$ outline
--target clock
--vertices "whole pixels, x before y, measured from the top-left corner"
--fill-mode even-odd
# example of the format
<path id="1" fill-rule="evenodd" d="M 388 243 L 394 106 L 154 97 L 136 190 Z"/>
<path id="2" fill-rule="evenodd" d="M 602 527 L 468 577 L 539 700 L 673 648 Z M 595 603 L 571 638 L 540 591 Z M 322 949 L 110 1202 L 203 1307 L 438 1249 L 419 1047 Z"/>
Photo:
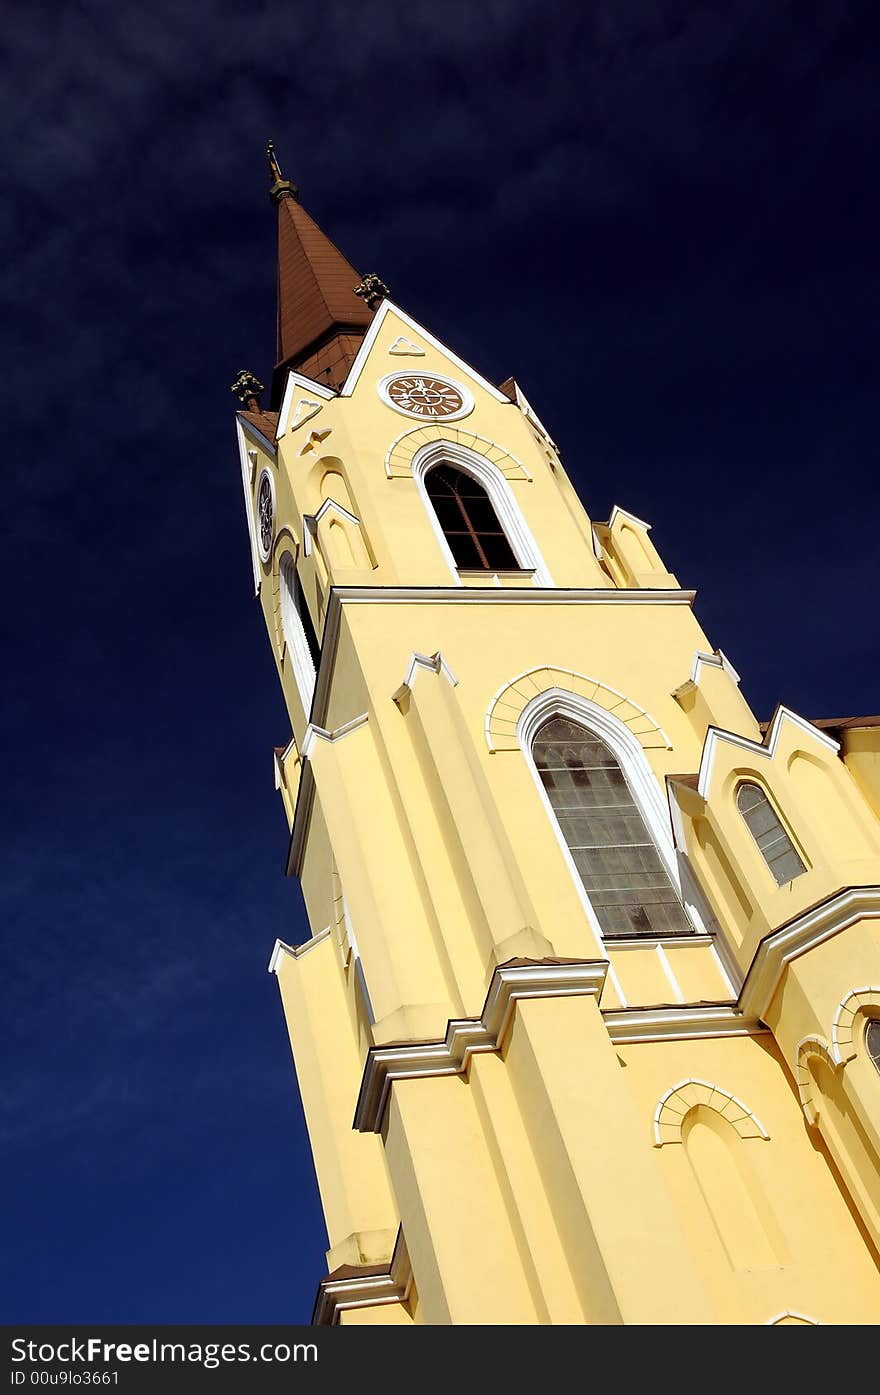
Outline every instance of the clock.
<path id="1" fill-rule="evenodd" d="M 260 553 L 264 563 L 269 561 L 274 535 L 274 487 L 269 471 L 264 469 L 260 477 L 257 493 L 257 525 Z"/>
<path id="2" fill-rule="evenodd" d="M 473 409 L 473 399 L 467 389 L 451 380 L 436 374 L 417 373 L 401 374 L 397 373 L 384 378 L 379 385 L 379 394 L 385 402 L 395 410 L 407 416 L 425 421 L 461 418 Z"/>

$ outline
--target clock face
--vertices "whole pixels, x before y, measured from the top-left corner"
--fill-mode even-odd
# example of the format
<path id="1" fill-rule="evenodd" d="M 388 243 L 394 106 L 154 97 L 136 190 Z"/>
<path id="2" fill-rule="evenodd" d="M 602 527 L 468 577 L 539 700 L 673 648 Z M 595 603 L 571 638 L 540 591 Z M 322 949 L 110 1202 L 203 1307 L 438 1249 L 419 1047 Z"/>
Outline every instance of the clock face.
<path id="1" fill-rule="evenodd" d="M 271 479 L 267 471 L 264 471 L 260 479 L 257 498 L 257 520 L 261 555 L 264 562 L 268 561 L 274 536 L 274 499 Z"/>
<path id="2" fill-rule="evenodd" d="M 393 375 L 383 380 L 379 388 L 380 394 L 389 405 L 405 415 L 426 420 L 463 416 L 471 409 L 473 402 L 466 390 L 450 380 L 433 375 L 419 374 Z"/>

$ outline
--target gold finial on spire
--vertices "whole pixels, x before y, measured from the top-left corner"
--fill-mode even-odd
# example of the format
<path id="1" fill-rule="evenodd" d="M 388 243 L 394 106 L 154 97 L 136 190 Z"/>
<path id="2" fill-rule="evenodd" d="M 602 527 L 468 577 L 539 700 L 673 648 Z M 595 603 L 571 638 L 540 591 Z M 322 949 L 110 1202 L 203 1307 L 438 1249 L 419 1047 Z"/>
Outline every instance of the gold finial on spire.
<path id="1" fill-rule="evenodd" d="M 273 183 L 277 182 L 281 182 L 283 178 L 274 149 L 274 142 L 270 139 L 267 144 L 266 153 L 269 165 Z"/>
<path id="2" fill-rule="evenodd" d="M 270 197 L 274 203 L 278 203 L 282 197 L 289 196 L 298 200 L 299 188 L 291 181 L 285 180 L 282 175 L 273 142 L 270 138 L 267 144 L 266 153 L 269 165 L 270 175 Z"/>

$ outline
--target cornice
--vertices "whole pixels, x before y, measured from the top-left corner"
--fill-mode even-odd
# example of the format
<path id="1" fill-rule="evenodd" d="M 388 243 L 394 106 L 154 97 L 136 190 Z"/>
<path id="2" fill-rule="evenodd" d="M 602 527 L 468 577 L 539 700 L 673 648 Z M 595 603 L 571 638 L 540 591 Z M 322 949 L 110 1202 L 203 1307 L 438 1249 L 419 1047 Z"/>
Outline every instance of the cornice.
<path id="1" fill-rule="evenodd" d="M 463 1074 L 472 1054 L 501 1050 L 509 1029 L 516 1002 L 522 998 L 600 996 L 608 968 L 608 960 L 587 961 L 531 961 L 502 965 L 494 972 L 481 1017 L 451 1020 L 443 1041 L 402 1043 L 371 1048 L 367 1056 L 353 1124 L 360 1132 L 380 1132 L 392 1084 L 395 1080 L 427 1078 Z"/>
<path id="2" fill-rule="evenodd" d="M 772 759 L 775 753 L 783 726 L 791 723 L 817 744 L 824 746 L 835 754 L 839 752 L 840 747 L 838 743 L 787 707 L 780 705 L 776 710 L 763 742 L 758 742 L 734 732 L 710 725 L 705 739 L 698 778 L 698 792 L 703 799 L 707 798 L 711 784 L 716 752 L 719 744 L 724 743 L 743 749 L 751 755 Z"/>
<path id="3" fill-rule="evenodd" d="M 621 517 L 642 528 L 646 531 L 651 531 L 652 525 L 629 511 L 616 504 L 614 504 L 606 524 L 606 528 L 612 529 L 617 518 Z"/>
<path id="4" fill-rule="evenodd" d="M 612 1042 L 618 1044 L 671 1040 L 687 1040 L 726 1036 L 751 1035 L 768 1031 L 767 1027 L 755 1017 L 748 1017 L 733 1004 L 718 1003 L 705 1005 L 643 1008 L 609 1009 L 603 1011 L 603 1018 Z"/>
<path id="5" fill-rule="evenodd" d="M 300 748 L 300 752 L 303 762 L 308 762 L 317 740 L 321 740 L 333 743 L 368 722 L 368 713 L 362 713 L 331 731 L 324 728 L 310 721 L 307 726 L 305 734 Z"/>
<path id="6" fill-rule="evenodd" d="M 349 1309 L 380 1306 L 404 1301 L 404 1296 L 389 1274 L 363 1274 L 336 1279 L 330 1278 L 321 1281 L 312 1318 L 312 1326 L 338 1325 L 342 1311 Z"/>
<path id="7" fill-rule="evenodd" d="M 413 651 L 405 676 L 399 687 L 392 695 L 392 700 L 399 705 L 406 695 L 412 693 L 416 677 L 421 668 L 436 675 L 444 674 L 451 687 L 457 686 L 458 680 L 439 650 L 434 655 L 425 655 Z"/>
<path id="8" fill-rule="evenodd" d="M 319 1286 L 312 1317 L 312 1326 L 337 1325 L 344 1310 L 407 1302 L 412 1284 L 412 1268 L 400 1228 L 393 1253 L 386 1269 L 381 1266 L 346 1266 L 322 1279 Z"/>
<path id="9" fill-rule="evenodd" d="M 313 539 L 322 520 L 329 513 L 336 513 L 345 522 L 356 525 L 360 524 L 359 518 L 341 505 L 335 500 L 331 498 L 325 500 L 315 514 L 303 514 L 304 552 L 306 556 L 310 556 L 313 549 Z"/>
<path id="10" fill-rule="evenodd" d="M 333 593 L 343 603 L 421 603 L 498 604 L 680 604 L 693 605 L 697 591 L 678 588 L 657 589 L 645 588 L 618 589 L 614 588 L 504 587 L 374 586 L 335 587 Z"/>
<path id="11" fill-rule="evenodd" d="M 747 974 L 738 1002 L 739 1009 L 745 1017 L 756 1018 L 764 1017 L 788 964 L 863 918 L 880 918 L 880 886 L 850 887 L 838 892 L 763 938 Z"/>
<path id="12" fill-rule="evenodd" d="M 579 589 L 548 588 L 462 587 L 347 586 L 331 588 L 326 614 L 321 645 L 321 660 L 317 674 L 310 720 L 320 724 L 327 709 L 343 608 L 346 604 L 561 604 L 565 605 L 598 604 L 632 605 L 636 604 L 693 605 L 696 595 L 694 590 L 675 590 L 583 588 Z"/>
<path id="13" fill-rule="evenodd" d="M 693 663 L 690 677 L 690 681 L 695 684 L 699 683 L 700 668 L 704 667 L 711 668 L 719 668 L 729 676 L 736 686 L 740 686 L 740 676 L 722 650 L 718 649 L 710 654 L 704 651 L 695 651 Z"/>
<path id="14" fill-rule="evenodd" d="M 299 959 L 329 938 L 331 929 L 329 925 L 301 945 L 291 946 L 280 939 L 276 939 L 267 968 L 270 974 L 277 974 L 282 959 L 286 955 L 295 959 Z"/>

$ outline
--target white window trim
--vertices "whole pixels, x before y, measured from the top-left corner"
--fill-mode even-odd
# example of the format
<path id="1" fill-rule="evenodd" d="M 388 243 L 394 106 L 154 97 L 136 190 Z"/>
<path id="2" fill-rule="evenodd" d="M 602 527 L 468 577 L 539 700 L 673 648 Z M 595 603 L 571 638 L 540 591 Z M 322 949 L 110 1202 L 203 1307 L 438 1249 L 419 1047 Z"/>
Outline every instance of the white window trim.
<path id="1" fill-rule="evenodd" d="M 533 585 L 537 587 L 553 587 L 554 583 L 505 476 L 494 464 L 470 449 L 452 441 L 441 440 L 431 442 L 420 449 L 413 458 L 412 472 L 424 504 L 429 520 L 456 585 L 464 584 L 445 536 L 427 492 L 425 478 L 430 469 L 442 463 L 448 463 L 474 478 L 486 491 L 521 570 L 533 570 Z"/>
<path id="2" fill-rule="evenodd" d="M 316 672 L 301 616 L 297 605 L 295 584 L 296 574 L 295 556 L 292 552 L 286 550 L 279 562 L 279 577 L 282 630 L 294 673 L 294 677 L 306 719 L 309 717 L 316 683 Z M 294 583 L 293 588 L 288 584 L 287 575 L 291 572 Z"/>
<path id="3" fill-rule="evenodd" d="M 269 564 L 275 540 L 277 527 L 276 498 L 275 484 L 272 472 L 266 465 L 260 472 L 254 493 L 254 511 L 257 545 L 260 558 L 264 564 Z M 260 525 L 259 502 L 264 478 L 269 481 L 272 516 L 272 535 L 268 549 L 264 549 Z"/>
<path id="4" fill-rule="evenodd" d="M 603 932 L 540 776 L 533 754 L 533 743 L 538 730 L 547 719 L 559 715 L 579 723 L 605 741 L 619 762 L 630 791 L 695 933 L 709 933 L 690 886 L 683 887 L 668 810 L 659 783 L 646 758 L 638 738 L 615 716 L 587 699 L 559 688 L 551 688 L 536 697 L 524 708 L 517 725 L 517 737 L 589 922 L 600 942 L 604 940 Z"/>
<path id="5" fill-rule="evenodd" d="M 242 420 L 238 417 L 236 427 L 240 458 L 246 517 L 250 545 L 254 584 L 254 596 L 259 595 L 262 577 L 254 502 L 254 479 L 256 472 L 256 460 L 251 457 L 257 454 L 250 448 L 258 442 L 275 464 L 275 452 L 273 446 L 249 425 L 246 431 Z"/>

